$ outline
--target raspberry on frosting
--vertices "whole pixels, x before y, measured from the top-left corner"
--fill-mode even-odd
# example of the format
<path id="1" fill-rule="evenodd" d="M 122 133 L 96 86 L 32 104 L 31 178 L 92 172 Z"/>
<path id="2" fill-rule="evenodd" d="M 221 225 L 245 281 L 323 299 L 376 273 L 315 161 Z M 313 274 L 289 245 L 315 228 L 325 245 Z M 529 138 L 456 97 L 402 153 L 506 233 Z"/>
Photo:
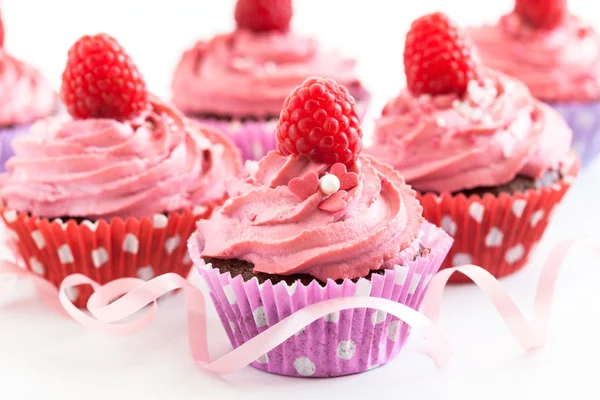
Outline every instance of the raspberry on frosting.
<path id="1" fill-rule="evenodd" d="M 238 27 L 242 29 L 247 29 L 256 32 L 262 32 L 275 31 L 288 32 L 292 16 L 292 0 L 238 0 L 235 9 L 235 19 Z"/>
<path id="2" fill-rule="evenodd" d="M 535 28 L 542 29 L 551 29 L 561 24 L 565 19 L 568 13 L 567 4 L 567 0 L 515 0 L 515 13 L 530 25 Z"/>
<path id="3" fill-rule="evenodd" d="M 404 53 L 404 61 L 407 85 L 411 92 L 416 95 L 427 94 L 431 95 L 448 94 L 452 93 L 462 96 L 465 92 L 470 81 L 478 79 L 481 73 L 481 67 L 472 44 L 460 29 L 445 14 L 438 12 L 423 16 L 414 21 L 406 37 Z"/>
<path id="4" fill-rule="evenodd" d="M 62 77 L 61 96 L 71 116 L 78 119 L 95 118 L 102 118 L 125 119 L 135 116 L 148 107 L 148 96 L 145 82 L 132 60 L 117 41 L 109 35 L 103 33 L 92 36 L 82 36 L 70 49 L 68 55 L 68 61 Z"/>
<path id="5" fill-rule="evenodd" d="M 294 89 L 284 102 L 277 128 L 277 148 L 283 155 L 298 154 L 306 156 L 313 161 L 328 164 L 340 163 L 351 166 L 356 160 L 362 148 L 362 133 L 354 99 L 348 92 L 346 88 L 331 79 L 313 77 L 305 80 L 303 84 Z"/>

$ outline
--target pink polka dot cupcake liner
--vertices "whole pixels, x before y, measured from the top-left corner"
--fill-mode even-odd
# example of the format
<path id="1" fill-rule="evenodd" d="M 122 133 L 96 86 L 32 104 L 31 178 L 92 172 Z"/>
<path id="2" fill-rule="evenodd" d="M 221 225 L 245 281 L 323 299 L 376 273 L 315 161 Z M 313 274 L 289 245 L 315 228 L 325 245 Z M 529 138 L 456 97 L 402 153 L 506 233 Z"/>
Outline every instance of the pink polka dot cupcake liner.
<path id="1" fill-rule="evenodd" d="M 268 280 L 261 285 L 255 277 L 245 282 L 240 275 L 232 277 L 229 272 L 223 273 L 202 261 L 194 237 L 189 242 L 190 254 L 197 268 L 208 284 L 211 296 L 232 345 L 238 347 L 296 311 L 324 300 L 355 296 L 369 296 L 393 300 L 415 309 L 419 308 L 430 280 L 440 267 L 452 243 L 452 239 L 440 229 L 427 222 L 421 241 L 422 246 L 430 250 L 416 259 L 394 267 L 381 275 L 373 274 L 370 280 L 362 278 L 355 282 L 346 278 L 341 284 L 331 280 L 323 287 L 316 280 L 307 285 L 297 282 L 290 286 L 284 282 L 273 284 Z M 328 315 L 305 327 L 280 345 L 251 364 L 254 368 L 274 374 L 298 377 L 332 377 L 360 373 L 385 364 L 397 355 L 405 343 L 410 333 L 409 326 L 396 318 L 373 309 L 351 309 Z"/>
<path id="2" fill-rule="evenodd" d="M 600 102 L 587 102 L 585 103 L 550 103 L 549 105 L 559 112 L 569 125 L 573 132 L 573 147 L 581 157 L 581 163 L 582 167 L 588 166 L 600 153 Z"/>
<path id="3" fill-rule="evenodd" d="M 86 220 L 81 221 L 69 220 L 64 222 L 60 219 L 48 220 L 5 208 L 0 210 L 0 215 L 6 226 L 5 232 L 23 262 L 21 264 L 31 272 L 46 279 L 58 288 L 63 280 L 71 274 L 80 273 L 102 284 L 121 278 L 132 277 L 148 280 L 156 276 L 170 272 L 176 273 L 186 277 L 191 270 L 192 262 L 186 250 L 185 243 L 194 230 L 196 221 L 211 214 L 213 207 L 199 207 L 194 212 L 187 210 L 166 214 L 157 214 L 152 217 L 139 219 L 135 218 L 92 221 Z M 81 286 L 70 292 L 69 297 L 77 307 L 84 308 L 93 290 L 88 286 Z"/>
<path id="4" fill-rule="evenodd" d="M 195 119 L 203 124 L 217 129 L 228 136 L 240 150 L 243 160 L 259 160 L 265 156 L 269 151 L 276 149 L 276 139 L 277 119 L 251 121 L 229 121 L 214 119 Z M 358 114 L 362 120 L 368 109 L 368 105 L 370 101 L 370 97 L 365 94 L 363 99 L 357 102 Z"/>
<path id="5" fill-rule="evenodd" d="M 418 197 L 423 207 L 423 216 L 429 221 L 441 227 L 454 239 L 454 243 L 441 269 L 470 264 L 475 264 L 485 269 L 497 278 L 512 274 L 525 266 L 532 250 L 541 238 L 551 218 L 552 213 L 572 184 L 579 171 L 579 163 L 576 161 L 563 171 L 563 178 L 550 187 L 530 190 L 512 195 L 505 193 L 499 195 L 487 194 L 482 197 L 475 195 L 467 197 L 463 194 L 455 195 L 447 193 L 440 195 L 429 193 L 425 195 L 419 194 Z M 472 281 L 462 274 L 453 274 L 449 281 L 464 283 Z"/>

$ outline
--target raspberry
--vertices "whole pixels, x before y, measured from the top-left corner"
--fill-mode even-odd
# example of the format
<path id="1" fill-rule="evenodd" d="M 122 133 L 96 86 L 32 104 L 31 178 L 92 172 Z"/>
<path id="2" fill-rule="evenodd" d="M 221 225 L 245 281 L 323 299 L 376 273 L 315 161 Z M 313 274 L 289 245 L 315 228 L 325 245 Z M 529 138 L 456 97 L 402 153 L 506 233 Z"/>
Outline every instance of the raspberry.
<path id="1" fill-rule="evenodd" d="M 362 148 L 362 134 L 354 98 L 350 95 L 346 88 L 331 79 L 312 77 L 305 80 L 303 84 L 294 89 L 284 102 L 277 128 L 277 148 L 282 155 L 299 154 L 306 156 L 316 162 L 328 164 L 342 163 L 348 166 L 353 164 Z"/>
<path id="2" fill-rule="evenodd" d="M 134 116 L 148 107 L 148 98 L 145 82 L 134 63 L 115 39 L 106 34 L 99 34 L 94 36 L 83 36 L 71 47 L 68 53 L 68 61 L 62 76 L 61 96 L 63 101 L 72 117 L 81 119 L 92 118 L 103 118 L 126 119 Z"/>
<path id="3" fill-rule="evenodd" d="M 534 28 L 551 29 L 561 24 L 564 20 L 567 13 L 567 0 L 516 0 L 515 5 L 515 13 Z"/>
<path id="4" fill-rule="evenodd" d="M 432 13 L 424 16 L 414 21 L 406 37 L 404 56 L 405 73 L 409 90 L 415 95 L 428 94 L 433 95 L 454 93 L 460 96 L 464 94 L 470 81 L 478 79 L 481 68 L 472 44 L 460 29 L 443 13 Z"/>
<path id="5" fill-rule="evenodd" d="M 238 28 L 250 30 L 256 32 L 262 32 L 275 31 L 288 32 L 292 16 L 292 4 L 291 0 L 238 0 L 235 9 L 235 18 Z"/>

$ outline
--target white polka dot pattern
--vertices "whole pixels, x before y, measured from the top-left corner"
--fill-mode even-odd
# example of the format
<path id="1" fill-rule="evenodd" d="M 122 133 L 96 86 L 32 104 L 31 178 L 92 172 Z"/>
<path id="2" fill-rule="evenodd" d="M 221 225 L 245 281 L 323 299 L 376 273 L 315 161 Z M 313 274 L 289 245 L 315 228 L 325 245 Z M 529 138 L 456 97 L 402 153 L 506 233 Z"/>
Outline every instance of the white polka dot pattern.
<path id="1" fill-rule="evenodd" d="M 485 239 L 485 243 L 487 247 L 498 247 L 502 244 L 503 238 L 503 234 L 501 230 L 496 227 L 492 227 L 489 232 Z"/>
<path id="2" fill-rule="evenodd" d="M 505 255 L 505 261 L 509 264 L 513 264 L 522 259 L 524 255 L 525 252 L 524 247 L 522 244 L 517 244 L 517 245 L 507 250 L 506 254 Z"/>
<path id="3" fill-rule="evenodd" d="M 346 341 L 340 341 L 337 348 L 337 357 L 343 360 L 350 360 L 354 355 L 356 351 L 356 344 L 353 340 L 350 340 Z"/>
<path id="4" fill-rule="evenodd" d="M 253 311 L 253 316 L 257 327 L 261 327 L 269 325 L 268 324 L 267 317 L 263 306 L 259 307 Z"/>
<path id="5" fill-rule="evenodd" d="M 93 250 L 91 253 L 92 262 L 96 268 L 99 268 L 108 262 L 109 258 L 109 257 L 108 253 L 104 247 L 100 247 L 98 248 Z"/>
<path id="6" fill-rule="evenodd" d="M 311 360 L 306 357 L 298 357 L 294 362 L 294 367 L 297 373 L 302 376 L 313 376 L 316 371 L 316 366 Z"/>
<path id="7" fill-rule="evenodd" d="M 164 246 L 165 250 L 169 255 L 173 253 L 179 246 L 181 242 L 181 238 L 179 234 L 176 235 L 165 240 Z"/>
<path id="8" fill-rule="evenodd" d="M 137 254 L 139 250 L 139 241 L 135 235 L 131 233 L 127 233 L 124 238 L 123 243 L 123 251 L 127 253 L 133 254 Z"/>
<path id="9" fill-rule="evenodd" d="M 42 231 L 36 230 L 31 233 L 31 236 L 37 248 L 41 250 L 42 249 L 46 246 L 46 242 L 41 232 Z"/>
<path id="10" fill-rule="evenodd" d="M 74 262 L 74 258 L 70 248 L 68 244 L 65 243 L 58 248 L 58 255 L 59 259 L 62 264 L 67 264 L 72 263 Z"/>
<path id="11" fill-rule="evenodd" d="M 29 260 L 29 265 L 32 271 L 36 274 L 41 276 L 45 275 L 46 270 L 45 269 L 44 265 L 35 257 L 31 257 Z"/>

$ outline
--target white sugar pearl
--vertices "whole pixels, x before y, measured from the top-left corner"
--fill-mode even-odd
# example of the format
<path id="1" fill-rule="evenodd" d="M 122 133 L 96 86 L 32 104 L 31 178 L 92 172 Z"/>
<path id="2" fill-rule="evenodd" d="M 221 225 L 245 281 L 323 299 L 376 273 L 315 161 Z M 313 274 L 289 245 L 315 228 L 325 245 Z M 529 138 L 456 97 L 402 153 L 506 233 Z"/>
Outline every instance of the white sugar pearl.
<path id="1" fill-rule="evenodd" d="M 327 174 L 320 178 L 319 185 L 322 192 L 326 195 L 330 195 L 336 193 L 340 188 L 340 182 L 337 176 L 332 174 Z"/>

